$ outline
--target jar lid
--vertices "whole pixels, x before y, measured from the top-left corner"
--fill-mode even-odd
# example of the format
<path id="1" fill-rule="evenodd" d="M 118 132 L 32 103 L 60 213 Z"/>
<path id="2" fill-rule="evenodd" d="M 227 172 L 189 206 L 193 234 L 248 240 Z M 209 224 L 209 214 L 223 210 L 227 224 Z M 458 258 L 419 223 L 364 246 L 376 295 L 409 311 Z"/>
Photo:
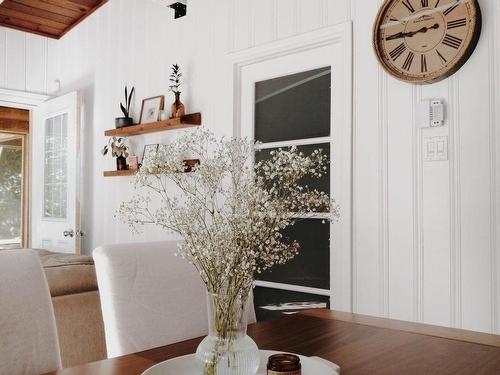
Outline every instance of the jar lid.
<path id="1" fill-rule="evenodd" d="M 269 370 L 280 371 L 292 371 L 301 369 L 300 357 L 292 354 L 286 354 L 275 354 L 269 357 L 267 367 Z"/>

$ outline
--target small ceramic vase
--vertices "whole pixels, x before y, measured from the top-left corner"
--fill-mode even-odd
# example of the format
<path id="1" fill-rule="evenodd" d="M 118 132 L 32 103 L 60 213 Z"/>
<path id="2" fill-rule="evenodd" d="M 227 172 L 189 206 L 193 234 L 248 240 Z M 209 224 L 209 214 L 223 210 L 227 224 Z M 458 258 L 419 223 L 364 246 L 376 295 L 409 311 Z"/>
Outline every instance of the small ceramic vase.
<path id="1" fill-rule="evenodd" d="M 171 113 L 170 118 L 179 118 L 185 115 L 185 108 L 184 104 L 180 101 L 180 92 L 176 92 L 175 95 L 175 102 L 172 104 L 171 109 Z"/>

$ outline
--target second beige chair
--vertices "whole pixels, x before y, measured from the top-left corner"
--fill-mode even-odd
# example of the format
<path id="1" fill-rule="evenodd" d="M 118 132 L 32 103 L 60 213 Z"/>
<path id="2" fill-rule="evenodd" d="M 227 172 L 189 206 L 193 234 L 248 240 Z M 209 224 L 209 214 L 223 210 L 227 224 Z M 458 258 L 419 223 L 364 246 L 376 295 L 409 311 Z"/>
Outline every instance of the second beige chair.
<path id="1" fill-rule="evenodd" d="M 93 252 L 101 298 L 108 356 L 114 357 L 165 345 L 207 334 L 208 324 L 205 287 L 195 268 L 186 261 L 173 255 L 177 248 L 177 242 L 161 242 L 111 245 L 98 248 Z M 255 322 L 255 315 L 252 304 L 250 322 Z"/>

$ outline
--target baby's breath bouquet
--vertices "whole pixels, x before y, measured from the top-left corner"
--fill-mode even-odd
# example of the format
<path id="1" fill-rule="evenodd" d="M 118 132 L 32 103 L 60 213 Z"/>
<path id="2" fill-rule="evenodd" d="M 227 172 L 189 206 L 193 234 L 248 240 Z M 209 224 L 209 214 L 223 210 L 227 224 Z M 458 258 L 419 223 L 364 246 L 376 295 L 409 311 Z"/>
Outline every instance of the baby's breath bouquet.
<path id="1" fill-rule="evenodd" d="M 244 309 L 256 275 L 277 264 L 284 264 L 297 254 L 300 247 L 298 243 L 283 236 L 283 230 L 298 221 L 312 216 L 316 213 L 330 213 L 332 219 L 338 216 L 338 208 L 327 194 L 301 184 L 305 177 L 319 178 L 328 170 L 328 158 L 320 149 L 309 155 L 304 155 L 294 147 L 260 152 L 265 153 L 262 161 L 254 163 L 257 145 L 245 139 L 218 139 L 209 131 L 197 130 L 186 134 L 174 143 L 160 147 L 157 153 L 144 161 L 143 166 L 135 178 L 136 196 L 129 201 L 121 204 L 119 211 L 121 218 L 135 231 L 140 230 L 143 225 L 153 224 L 180 235 L 183 240 L 179 244 L 178 254 L 196 267 L 207 288 L 214 317 L 210 325 L 211 348 L 210 355 L 203 357 L 205 375 L 226 374 L 255 374 L 257 367 L 247 372 L 238 364 L 249 360 L 238 359 L 237 353 L 243 350 L 235 347 L 242 324 L 246 327 Z M 195 154 L 200 161 L 189 173 L 185 173 L 184 154 Z"/>

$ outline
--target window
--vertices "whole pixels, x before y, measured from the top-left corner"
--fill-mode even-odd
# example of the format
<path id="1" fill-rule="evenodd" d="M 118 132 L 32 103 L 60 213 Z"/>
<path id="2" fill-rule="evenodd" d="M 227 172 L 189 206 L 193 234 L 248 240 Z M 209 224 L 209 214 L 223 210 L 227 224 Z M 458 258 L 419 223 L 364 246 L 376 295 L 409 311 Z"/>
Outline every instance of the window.
<path id="1" fill-rule="evenodd" d="M 67 147 L 68 139 L 67 130 L 68 114 L 64 114 L 47 119 L 45 123 L 45 152 L 44 184 L 43 219 L 66 219 L 67 215 Z"/>

